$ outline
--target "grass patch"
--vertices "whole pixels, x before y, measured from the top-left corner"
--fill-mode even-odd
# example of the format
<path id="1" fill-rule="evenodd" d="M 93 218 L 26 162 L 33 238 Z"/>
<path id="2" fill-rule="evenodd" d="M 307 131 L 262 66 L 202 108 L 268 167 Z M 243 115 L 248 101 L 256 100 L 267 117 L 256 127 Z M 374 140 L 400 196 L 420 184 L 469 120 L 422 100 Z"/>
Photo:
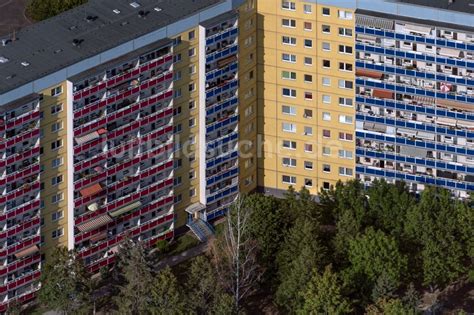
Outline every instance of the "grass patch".
<path id="1" fill-rule="evenodd" d="M 200 243 L 196 238 L 189 234 L 184 234 L 176 239 L 170 246 L 170 250 L 167 254 L 167 256 L 173 256 L 183 252 L 196 246 Z"/>

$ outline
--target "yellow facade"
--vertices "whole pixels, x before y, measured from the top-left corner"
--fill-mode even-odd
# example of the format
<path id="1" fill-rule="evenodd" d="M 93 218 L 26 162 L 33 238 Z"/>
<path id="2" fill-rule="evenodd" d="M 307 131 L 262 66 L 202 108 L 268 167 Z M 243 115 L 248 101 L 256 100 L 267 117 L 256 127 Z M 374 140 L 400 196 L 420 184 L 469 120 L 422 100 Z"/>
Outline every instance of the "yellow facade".
<path id="1" fill-rule="evenodd" d="M 175 79 L 174 84 L 175 97 L 174 102 L 174 114 L 175 146 L 179 145 L 180 149 L 176 151 L 174 159 L 175 163 L 174 177 L 175 179 L 175 202 L 176 225 L 178 227 L 185 225 L 187 217 L 185 210 L 189 205 L 199 201 L 199 194 L 200 190 L 199 183 L 200 178 L 199 165 L 199 145 L 198 145 L 200 126 L 199 119 L 199 79 L 200 68 L 199 59 L 200 49 L 199 34 L 200 30 L 197 25 L 196 27 L 185 31 L 174 38 L 175 43 L 174 50 L 174 55 L 181 55 L 181 61 L 174 64 Z"/>
<path id="2" fill-rule="evenodd" d="M 300 1 L 272 1 L 258 1 L 257 13 L 258 17 L 258 131 L 262 150 L 258 165 L 258 185 L 267 192 L 287 190 L 290 185 L 298 189 L 305 185 L 313 195 L 340 180 L 346 180 L 353 177 L 355 166 L 355 150 L 354 137 L 355 111 L 353 98 L 355 81 L 354 60 L 354 14 L 346 9 Z M 340 140 L 340 132 L 344 133 L 347 140 Z M 339 18 L 346 14 L 353 19 Z M 341 49 L 352 53 L 339 53 Z M 346 103 L 350 106 L 342 106 L 338 103 Z"/>
<path id="3" fill-rule="evenodd" d="M 68 216 L 68 174 L 67 169 L 68 165 L 67 160 L 68 139 L 67 135 L 68 131 L 68 121 L 67 100 L 68 94 L 67 83 L 63 82 L 62 84 L 50 87 L 41 92 L 43 98 L 40 104 L 40 108 L 42 117 L 40 124 L 41 132 L 41 147 L 42 153 L 40 158 L 42 173 L 41 171 L 42 226 L 41 230 L 42 242 L 41 249 L 42 253 L 51 254 L 53 248 L 60 246 L 68 246 L 68 220 L 74 220 Z M 59 146 L 56 141 L 60 141 Z"/>
<path id="4" fill-rule="evenodd" d="M 257 175 L 256 171 L 257 163 L 257 81 L 257 60 L 256 56 L 257 38 L 257 23 L 256 0 L 247 0 L 239 9 L 239 77 L 240 81 L 239 90 L 239 151 L 240 155 L 239 164 L 239 171 L 240 193 L 248 193 L 257 189 Z"/>

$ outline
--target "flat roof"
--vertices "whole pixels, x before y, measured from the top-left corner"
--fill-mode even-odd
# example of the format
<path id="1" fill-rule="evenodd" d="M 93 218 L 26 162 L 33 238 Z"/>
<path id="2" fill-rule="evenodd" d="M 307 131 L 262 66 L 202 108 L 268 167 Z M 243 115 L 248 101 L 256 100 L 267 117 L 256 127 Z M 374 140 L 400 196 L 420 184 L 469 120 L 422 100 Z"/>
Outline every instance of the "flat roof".
<path id="1" fill-rule="evenodd" d="M 135 0 L 89 0 L 88 3 L 41 22 L 28 26 L 16 33 L 16 39 L 5 46 L 0 45 L 0 94 L 7 92 L 23 85 L 115 47 L 141 36 L 183 19 L 209 7 L 224 2 L 223 0 Z"/>
<path id="2" fill-rule="evenodd" d="M 417 0 L 397 0 L 400 2 L 411 4 L 418 5 L 435 8 L 440 9 L 455 11 L 473 14 L 474 12 L 474 0 Z"/>

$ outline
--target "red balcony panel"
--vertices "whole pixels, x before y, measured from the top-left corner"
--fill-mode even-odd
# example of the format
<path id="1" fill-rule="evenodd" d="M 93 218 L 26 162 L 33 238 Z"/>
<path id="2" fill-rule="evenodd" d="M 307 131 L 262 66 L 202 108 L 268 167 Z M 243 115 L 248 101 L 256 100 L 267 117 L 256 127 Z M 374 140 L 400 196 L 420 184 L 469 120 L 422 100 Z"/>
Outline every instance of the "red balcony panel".
<path id="1" fill-rule="evenodd" d="M 23 277 L 13 282 L 7 284 L 7 286 L 4 286 L 8 289 L 6 290 L 13 290 L 24 285 L 36 280 L 40 278 L 41 274 L 41 271 L 37 270 L 39 271 L 34 272 L 31 274 L 25 277 Z"/>
<path id="2" fill-rule="evenodd" d="M 87 179 L 82 180 L 78 182 L 74 185 L 74 189 L 77 190 L 79 190 L 83 188 L 84 187 L 105 179 L 107 177 L 106 173 L 103 172 L 99 173 L 99 174 Z"/>
<path id="3" fill-rule="evenodd" d="M 29 176 L 40 173 L 40 165 L 38 164 L 28 167 L 28 168 L 16 173 L 8 175 L 5 180 L 0 180 L 0 185 L 5 184 L 5 182 L 9 184 L 13 182 L 18 181 Z"/>
<path id="4" fill-rule="evenodd" d="M 122 200 L 110 203 L 96 211 L 92 213 L 86 213 L 80 216 L 75 219 L 75 226 L 83 222 L 107 212 L 113 211 L 115 209 L 126 205 L 132 202 L 136 201 L 142 197 L 146 197 L 148 194 L 158 190 L 163 189 L 172 185 L 173 183 L 173 179 L 169 179 L 162 182 L 153 187 L 152 189 L 148 188 L 131 194 L 127 197 Z M 87 201 L 82 203 L 87 204 Z M 78 207 L 77 203 L 75 206 Z"/>
<path id="5" fill-rule="evenodd" d="M 29 192 L 33 190 L 36 190 L 40 188 L 40 184 L 39 181 L 34 182 L 36 183 L 30 184 L 25 184 L 21 189 L 17 189 L 11 192 L 4 196 L 0 196 L 0 204 L 1 204 L 7 201 L 6 200 L 10 199 L 14 199 L 20 197 Z"/>
<path id="6" fill-rule="evenodd" d="M 33 202 L 24 206 L 20 207 L 19 206 L 16 210 L 9 212 L 6 214 L 0 216 L 0 221 L 3 221 L 9 219 L 7 218 L 12 218 L 16 216 L 22 215 L 25 213 L 35 209 L 39 209 L 40 205 L 40 200 L 34 200 Z"/>
<path id="7" fill-rule="evenodd" d="M 75 172 L 79 172 L 83 169 L 90 168 L 96 166 L 97 164 L 105 162 L 106 158 L 104 154 L 102 153 L 90 159 L 79 162 L 75 164 L 74 169 Z"/>
<path id="8" fill-rule="evenodd" d="M 0 276 L 4 276 L 9 273 L 13 272 L 19 269 L 23 268 L 32 264 L 39 263 L 41 260 L 41 255 L 42 254 L 38 253 L 36 255 L 28 257 L 26 259 L 14 261 L 14 262 L 1 269 L 0 270 Z"/>
<path id="9" fill-rule="evenodd" d="M 74 147 L 74 154 L 78 155 L 89 150 L 94 147 L 100 144 L 102 144 L 107 141 L 103 138 L 100 138 L 76 147 L 75 149 Z"/>
<path id="10" fill-rule="evenodd" d="M 88 204 L 95 200 L 97 200 L 103 197 L 105 197 L 106 194 L 105 191 L 95 196 L 83 197 L 76 199 L 74 202 L 75 207 L 79 207 L 85 204 Z"/>
<path id="11" fill-rule="evenodd" d="M 146 214 L 157 209 L 162 207 L 164 208 L 170 206 L 174 203 L 174 198 L 171 196 L 165 197 L 158 201 L 140 208 L 139 210 L 120 217 L 115 220 L 107 225 L 91 231 L 78 234 L 75 235 L 75 244 L 78 244 L 85 240 L 90 238 L 103 232 L 109 229 L 114 227 L 116 225 L 121 223 Z"/>
<path id="12" fill-rule="evenodd" d="M 25 116 L 11 120 L 6 124 L 6 129 L 10 129 L 15 127 L 21 125 L 28 123 L 31 120 L 38 120 L 40 116 L 40 112 L 36 110 L 37 111 L 32 111 L 25 115 Z"/>
<path id="13" fill-rule="evenodd" d="M 148 231 L 164 223 L 171 222 L 174 218 L 174 213 L 169 215 L 161 218 L 132 228 L 124 231 L 116 236 L 115 238 L 111 239 L 87 249 L 79 253 L 77 257 L 83 258 L 104 250 L 109 248 L 121 242 L 127 234 L 133 236 L 139 235 Z"/>
<path id="14" fill-rule="evenodd" d="M 40 135 L 40 131 L 39 128 L 37 128 L 20 135 L 7 141 L 6 143 L 6 147 L 10 147 L 13 146 L 18 143 L 21 142 L 28 140 L 31 138 L 37 137 Z"/>
<path id="15" fill-rule="evenodd" d="M 111 257 L 107 257 L 107 259 L 101 260 L 98 262 L 93 263 L 93 264 L 88 267 L 89 271 L 89 272 L 94 273 L 98 272 L 101 268 L 111 265 L 115 262 L 115 256 L 109 256 Z"/>
<path id="16" fill-rule="evenodd" d="M 6 312 L 9 304 L 14 302 L 15 300 L 19 302 L 21 305 L 21 303 L 25 303 L 29 301 L 34 299 L 36 296 L 36 292 L 33 292 L 26 294 L 19 297 L 15 299 L 12 299 L 7 302 L 0 304 L 0 312 Z"/>
<path id="17" fill-rule="evenodd" d="M 160 236 L 156 238 L 153 238 L 148 241 L 148 247 L 150 247 L 154 245 L 160 240 L 166 240 L 170 239 L 174 237 L 174 230 L 173 230 L 164 235 Z"/>
<path id="18" fill-rule="evenodd" d="M 40 148 L 39 147 L 35 147 L 30 150 L 25 151 L 19 154 L 14 155 L 6 158 L 6 164 L 12 164 L 23 160 L 32 157 L 39 156 L 40 150 Z M 5 160 L 1 161 L 1 162 L 5 163 Z M 0 162 L 0 167 L 3 166 Z"/>
<path id="19" fill-rule="evenodd" d="M 40 224 L 40 219 L 41 218 L 37 217 L 28 221 L 22 222 L 22 224 L 21 225 L 17 227 L 0 233 L 0 239 L 3 239 L 7 237 L 11 237 L 15 235 L 33 227 L 41 225 Z"/>
<path id="20" fill-rule="evenodd" d="M 1 258 L 5 258 L 6 256 L 11 255 L 17 252 L 21 251 L 21 250 L 34 245 L 39 245 L 39 244 L 41 240 L 40 236 L 36 236 L 36 237 L 30 239 L 14 246 L 8 247 L 6 250 L 0 251 L 0 256 Z"/>

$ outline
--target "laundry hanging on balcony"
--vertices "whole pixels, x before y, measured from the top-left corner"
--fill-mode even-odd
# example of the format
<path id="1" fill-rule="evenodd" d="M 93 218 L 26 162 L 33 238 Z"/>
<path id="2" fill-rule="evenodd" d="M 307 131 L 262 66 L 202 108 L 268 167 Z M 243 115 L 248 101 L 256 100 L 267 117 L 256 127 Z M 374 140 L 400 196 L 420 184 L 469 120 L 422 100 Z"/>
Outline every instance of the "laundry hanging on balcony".
<path id="1" fill-rule="evenodd" d="M 440 90 L 441 92 L 446 93 L 450 92 L 452 88 L 452 84 L 446 83 L 441 83 Z"/>

